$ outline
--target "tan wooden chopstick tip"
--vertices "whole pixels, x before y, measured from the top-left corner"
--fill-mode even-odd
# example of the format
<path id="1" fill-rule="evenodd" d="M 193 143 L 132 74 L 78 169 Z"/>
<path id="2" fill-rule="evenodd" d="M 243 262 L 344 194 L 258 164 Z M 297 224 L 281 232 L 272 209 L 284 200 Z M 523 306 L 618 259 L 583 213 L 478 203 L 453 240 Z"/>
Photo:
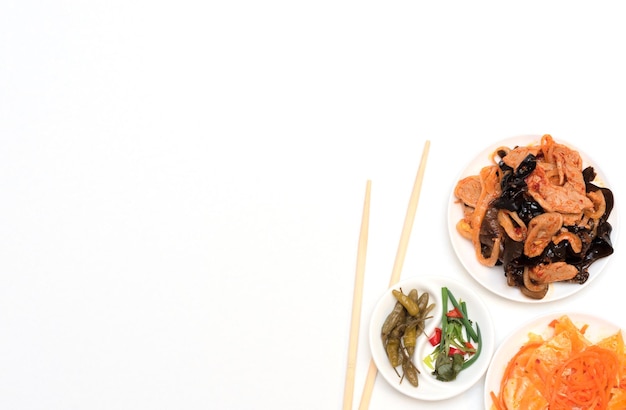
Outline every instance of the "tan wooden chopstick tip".
<path id="1" fill-rule="evenodd" d="M 407 249 L 417 207 L 418 204 L 430 146 L 430 141 L 426 140 L 415 179 L 407 210 L 399 244 L 390 280 L 389 287 L 395 285 L 399 280 Z M 377 373 L 377 368 L 372 358 L 371 359 L 359 407 L 359 410 L 364 410 L 368 409 L 372 394 L 373 388 Z"/>
<path id="2" fill-rule="evenodd" d="M 371 182 L 369 179 L 366 184 L 366 190 L 364 202 L 358 246 L 355 278 L 353 296 L 351 323 L 349 338 L 348 358 L 344 392 L 343 410 L 351 410 L 353 401 L 357 353 L 358 349 L 358 340 L 360 328 L 360 323 L 364 276 L 368 238 L 371 188 Z"/>
<path id="3" fill-rule="evenodd" d="M 396 284 L 400 277 L 405 258 L 418 204 L 420 196 L 423 179 L 430 145 L 430 141 L 426 140 L 417 173 L 415 178 L 413 187 L 405 217 L 405 221 L 401 232 L 401 236 L 389 284 L 390 287 Z"/>

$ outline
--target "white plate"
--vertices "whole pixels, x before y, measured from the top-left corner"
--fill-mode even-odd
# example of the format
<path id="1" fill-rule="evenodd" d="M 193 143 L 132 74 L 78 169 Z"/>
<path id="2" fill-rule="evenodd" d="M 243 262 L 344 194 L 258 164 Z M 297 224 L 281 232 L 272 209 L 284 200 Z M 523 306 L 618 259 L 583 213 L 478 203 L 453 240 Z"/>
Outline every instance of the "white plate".
<path id="1" fill-rule="evenodd" d="M 483 286 L 492 292 L 510 300 L 528 303 L 542 303 L 558 300 L 569 296 L 581 290 L 589 284 L 597 277 L 607 264 L 610 256 L 595 261 L 589 268 L 589 276 L 585 284 L 565 283 L 555 283 L 551 285 L 545 297 L 541 299 L 533 299 L 522 294 L 519 288 L 508 286 L 506 280 L 502 266 L 488 267 L 483 265 L 476 259 L 474 249 L 470 240 L 464 238 L 456 231 L 456 223 L 463 218 L 463 208 L 457 201 L 453 188 L 450 198 L 448 208 L 448 229 L 453 247 L 462 264 L 472 277 Z M 540 144 L 541 135 L 527 135 L 510 138 L 500 141 L 488 147 L 474 158 L 455 180 L 454 185 L 463 178 L 472 175 L 477 175 L 482 167 L 491 164 L 490 159 L 491 155 L 498 147 L 505 146 L 513 148 L 518 145 Z M 594 182 L 597 186 L 611 188 L 601 169 L 586 156 L 584 152 L 562 140 L 555 138 L 555 142 L 565 145 L 578 151 L 583 161 L 583 168 L 592 165 L 596 173 L 596 178 Z M 618 230 L 618 207 L 614 206 L 608 220 L 612 227 L 611 239 L 614 249 Z"/>
<path id="2" fill-rule="evenodd" d="M 586 324 L 589 326 L 585 333 L 585 337 L 594 343 L 617 332 L 619 327 L 603 318 L 584 313 L 573 313 L 557 312 L 538 317 L 528 322 L 510 335 L 505 340 L 498 348 L 493 356 L 492 360 L 486 375 L 484 393 L 484 404 L 485 410 L 491 410 L 492 400 L 490 396 L 491 391 L 498 393 L 500 387 L 500 383 L 506 367 L 509 361 L 528 340 L 528 334 L 532 332 L 547 338 L 551 336 L 553 330 L 548 326 L 552 320 L 557 319 L 566 314 L 578 328 Z"/>
<path id="3" fill-rule="evenodd" d="M 467 390 L 480 380 L 487 370 L 494 348 L 494 326 L 488 309 L 480 297 L 465 284 L 449 278 L 437 276 L 417 276 L 399 282 L 385 292 L 375 307 L 370 323 L 369 340 L 373 358 L 379 372 L 388 383 L 403 394 L 418 399 L 429 401 L 443 400 L 457 395 Z M 425 334 L 430 335 L 441 322 L 442 308 L 441 291 L 442 287 L 448 287 L 458 301 L 465 300 L 468 310 L 468 317 L 481 328 L 482 348 L 480 357 L 468 368 L 460 372 L 455 381 L 445 382 L 436 380 L 432 374 L 432 370 L 425 366 L 423 359 L 435 349 L 429 342 L 427 337 L 423 335 L 418 339 L 415 351 L 414 362 L 420 373 L 418 377 L 419 381 L 418 387 L 414 387 L 405 379 L 401 384 L 399 378 L 389 363 L 380 335 L 382 324 L 397 302 L 391 290 L 401 288 L 407 293 L 413 288 L 417 289 L 419 293 L 428 292 L 430 303 L 435 303 L 435 308 L 431 311 L 432 318 L 426 321 Z"/>

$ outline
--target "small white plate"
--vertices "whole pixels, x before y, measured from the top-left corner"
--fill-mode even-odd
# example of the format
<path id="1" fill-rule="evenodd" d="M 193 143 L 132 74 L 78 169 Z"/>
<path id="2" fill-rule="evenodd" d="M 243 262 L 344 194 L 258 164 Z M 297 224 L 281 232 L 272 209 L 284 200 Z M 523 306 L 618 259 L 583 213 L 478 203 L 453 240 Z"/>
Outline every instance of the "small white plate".
<path id="1" fill-rule="evenodd" d="M 586 282 L 582 284 L 570 283 L 552 283 L 547 293 L 543 299 L 533 299 L 522 294 L 518 287 L 508 286 L 506 280 L 502 266 L 488 267 L 483 265 L 476 259 L 474 249 L 471 241 L 463 237 L 457 232 L 456 225 L 463 217 L 463 209 L 454 194 L 453 187 L 448 206 L 448 230 L 452 245 L 462 264 L 472 277 L 488 290 L 507 299 L 527 303 L 543 303 L 562 299 L 578 292 L 592 282 L 601 273 L 611 257 L 600 258 L 589 267 L 589 276 Z M 499 147 L 505 146 L 512 148 L 518 145 L 522 146 L 532 144 L 540 144 L 541 135 L 527 135 L 506 139 L 493 144 L 477 155 L 460 174 L 455 181 L 453 186 L 456 186 L 456 182 L 469 175 L 477 175 L 482 167 L 491 164 L 490 158 L 492 153 Z M 601 169 L 586 156 L 583 151 L 562 140 L 555 138 L 555 142 L 565 145 L 578 151 L 583 161 L 583 169 L 592 165 L 596 173 L 595 184 L 600 187 L 610 188 L 606 178 Z M 608 220 L 612 227 L 611 239 L 614 249 L 616 244 L 615 240 L 618 232 L 618 207 L 614 206 Z"/>
<path id="2" fill-rule="evenodd" d="M 557 312 L 541 316 L 531 320 L 509 335 L 499 347 L 494 354 L 486 375 L 484 393 L 484 404 L 485 410 L 491 410 L 492 400 L 490 394 L 493 390 L 496 394 L 499 390 L 501 381 L 506 367 L 510 360 L 528 340 L 528 336 L 530 332 L 543 336 L 545 340 L 551 336 L 552 330 L 549 325 L 552 320 L 557 319 L 566 314 L 578 328 L 586 324 L 588 327 L 585 333 L 585 337 L 593 343 L 597 342 L 603 338 L 611 335 L 615 333 L 619 330 L 618 326 L 600 317 L 584 313 L 576 313 Z"/>
<path id="3" fill-rule="evenodd" d="M 400 392 L 410 397 L 427 401 L 436 401 L 450 398 L 466 391 L 481 379 L 487 369 L 494 350 L 494 328 L 491 316 L 487 307 L 482 300 L 468 285 L 446 277 L 436 276 L 415 276 L 401 281 L 387 290 L 377 303 L 370 321 L 369 340 L 373 358 L 379 372 L 388 383 Z M 464 300 L 467 306 L 469 319 L 481 328 L 482 348 L 479 358 L 468 368 L 460 372 L 455 380 L 447 382 L 438 381 L 432 374 L 432 370 L 423 363 L 423 359 L 431 353 L 434 348 L 430 343 L 426 335 L 430 335 L 441 324 L 442 308 L 441 292 L 443 287 L 447 287 L 459 302 Z M 417 388 L 404 379 L 401 384 L 399 378 L 389 362 L 381 338 L 381 328 L 388 314 L 393 310 L 396 300 L 392 293 L 392 289 L 401 289 L 406 293 L 415 288 L 419 293 L 428 292 L 430 303 L 435 303 L 435 307 L 428 316 L 434 316 L 426 321 L 425 335 L 421 335 L 418 339 L 415 351 L 414 362 L 420 373 L 418 376 L 419 384 Z M 448 311 L 453 307 L 449 301 Z"/>

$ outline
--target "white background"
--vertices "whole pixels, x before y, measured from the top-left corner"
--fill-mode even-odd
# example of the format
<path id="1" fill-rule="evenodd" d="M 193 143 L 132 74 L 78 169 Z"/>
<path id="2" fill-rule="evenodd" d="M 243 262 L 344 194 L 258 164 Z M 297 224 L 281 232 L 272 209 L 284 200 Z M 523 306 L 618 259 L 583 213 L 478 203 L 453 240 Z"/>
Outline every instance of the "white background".
<path id="1" fill-rule="evenodd" d="M 624 270 L 623 243 L 615 236 L 615 252 L 605 271 L 585 289 L 567 300 L 533 305 L 510 302 L 485 290 L 464 271 L 450 245 L 445 210 L 458 173 L 484 146 L 515 135 L 549 133 L 582 149 L 608 175 L 620 213 L 624 194 L 622 140 L 626 134 L 625 15 L 618 2 L 504 2 L 186 1 L 4 1 L 0 5 L 0 409 L 338 409 L 342 404 L 358 237 L 366 180 L 372 180 L 371 213 L 354 403 L 357 408 L 370 357 L 366 334 L 371 310 L 388 285 L 413 182 L 425 140 L 432 141 L 425 177 L 402 276 L 433 274 L 455 277 L 475 289 L 493 309 L 497 344 L 522 323 L 544 312 L 574 309 L 600 315 L 624 327 L 622 278 Z M 404 398 L 378 377 L 372 394 L 371 409 L 481 409 L 484 379 L 463 396 L 436 404 Z"/>

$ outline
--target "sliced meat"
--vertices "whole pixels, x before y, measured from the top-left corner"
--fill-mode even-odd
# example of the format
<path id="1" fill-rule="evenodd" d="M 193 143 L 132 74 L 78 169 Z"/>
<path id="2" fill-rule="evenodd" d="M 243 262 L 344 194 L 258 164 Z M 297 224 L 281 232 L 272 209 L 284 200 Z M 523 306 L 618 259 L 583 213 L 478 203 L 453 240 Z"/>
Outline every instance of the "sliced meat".
<path id="1" fill-rule="evenodd" d="M 527 231 L 527 227 L 521 219 L 516 212 L 501 209 L 498 213 L 498 221 L 507 234 L 510 238 L 517 242 L 522 242 L 526 237 Z"/>
<path id="2" fill-rule="evenodd" d="M 557 244 L 565 240 L 569 242 L 571 249 L 576 253 L 580 253 L 582 249 L 582 242 L 581 238 L 577 235 L 564 229 L 552 238 L 552 243 Z"/>
<path id="3" fill-rule="evenodd" d="M 497 263 L 500 249 L 501 238 L 495 238 L 493 245 L 491 255 L 486 256 L 482 254 L 481 233 L 481 226 L 484 218 L 493 200 L 499 197 L 501 190 L 498 176 L 499 168 L 495 165 L 482 168 L 479 175 L 481 183 L 481 193 L 474 211 L 471 216 L 470 222 L 472 237 L 472 241 L 477 259 L 483 265 L 491 267 Z"/>
<path id="4" fill-rule="evenodd" d="M 505 164 L 516 170 L 519 165 L 525 160 L 528 155 L 532 155 L 537 156 L 538 152 L 541 150 L 540 146 L 518 146 L 512 150 L 507 153 L 502 159 Z"/>
<path id="5" fill-rule="evenodd" d="M 563 216 L 557 212 L 548 212 L 535 217 L 529 222 L 526 240 L 524 244 L 524 254 L 530 257 L 535 257 L 541 255 L 546 246 L 549 244 L 555 234 L 559 232 L 563 224 Z"/>
<path id="6" fill-rule="evenodd" d="M 556 185 L 551 183 L 546 176 L 544 168 L 538 165 L 533 172 L 525 179 L 528 187 L 528 192 L 541 206 L 545 210 L 549 212 L 558 212 L 568 214 L 579 214 L 588 209 L 593 209 L 593 203 L 585 194 L 574 189 L 569 185 Z"/>
<path id="7" fill-rule="evenodd" d="M 550 283 L 570 280 L 574 278 L 579 271 L 576 267 L 565 262 L 555 262 L 553 263 L 535 265 L 529 269 L 529 276 L 531 280 L 538 284 L 545 283 Z"/>
<path id="8" fill-rule="evenodd" d="M 480 197 L 482 191 L 480 178 L 478 175 L 474 175 L 465 178 L 459 181 L 456 186 L 454 192 L 455 196 L 461 200 L 465 205 L 475 208 Z"/>

